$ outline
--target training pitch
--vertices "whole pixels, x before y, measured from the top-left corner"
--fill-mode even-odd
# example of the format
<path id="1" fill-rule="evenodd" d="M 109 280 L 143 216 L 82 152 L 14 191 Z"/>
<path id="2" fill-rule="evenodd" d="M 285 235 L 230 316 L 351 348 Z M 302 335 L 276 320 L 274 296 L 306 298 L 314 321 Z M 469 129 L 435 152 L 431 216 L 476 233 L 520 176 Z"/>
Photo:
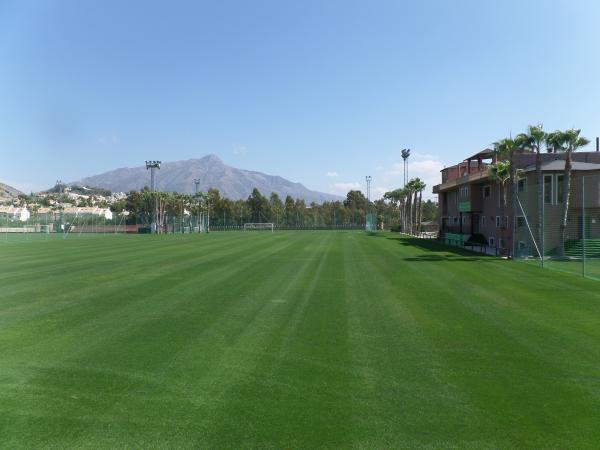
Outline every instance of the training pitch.
<path id="1" fill-rule="evenodd" d="M 428 241 L 402 238 L 390 233 L 306 232 L 226 232 L 197 235 L 72 236 L 29 239 L 21 236 L 0 243 L 0 447 L 5 448 L 291 448 L 378 448 L 421 447 L 434 448 L 595 447 L 600 441 L 600 283 L 527 265 L 457 252 Z"/>

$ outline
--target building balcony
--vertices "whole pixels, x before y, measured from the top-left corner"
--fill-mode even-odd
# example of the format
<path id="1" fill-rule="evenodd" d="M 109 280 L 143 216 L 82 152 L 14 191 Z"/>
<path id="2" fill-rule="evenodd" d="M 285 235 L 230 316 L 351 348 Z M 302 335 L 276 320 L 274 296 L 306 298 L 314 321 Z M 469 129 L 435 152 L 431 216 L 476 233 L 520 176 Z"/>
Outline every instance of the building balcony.
<path id="1" fill-rule="evenodd" d="M 470 183 L 487 179 L 489 175 L 488 169 L 468 174 L 463 176 L 446 182 L 433 187 L 433 193 L 438 194 L 441 192 L 448 190 L 463 184 Z"/>

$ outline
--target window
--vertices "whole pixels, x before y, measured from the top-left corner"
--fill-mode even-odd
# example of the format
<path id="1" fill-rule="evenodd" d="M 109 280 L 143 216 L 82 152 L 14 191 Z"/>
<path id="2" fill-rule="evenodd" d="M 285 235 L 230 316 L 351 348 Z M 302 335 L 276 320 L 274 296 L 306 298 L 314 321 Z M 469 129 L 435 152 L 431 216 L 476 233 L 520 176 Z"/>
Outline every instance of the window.
<path id="1" fill-rule="evenodd" d="M 544 202 L 550 204 L 552 203 L 553 193 L 553 175 L 544 175 Z"/>
<path id="2" fill-rule="evenodd" d="M 498 229 L 501 225 L 501 218 L 500 216 L 496 216 L 496 226 Z"/>
<path id="3" fill-rule="evenodd" d="M 556 203 L 561 203 L 564 201 L 563 198 L 563 190 L 563 185 L 564 175 L 556 175 L 556 185 L 555 189 L 556 193 Z"/>
<path id="4" fill-rule="evenodd" d="M 524 216 L 517 216 L 517 227 L 522 227 L 526 226 L 526 221 Z"/>
<path id="5" fill-rule="evenodd" d="M 504 216 L 504 227 L 507 228 L 508 228 L 508 216 Z"/>
<path id="6" fill-rule="evenodd" d="M 498 244 L 498 248 L 503 249 L 504 247 L 504 243 L 502 238 L 499 238 Z"/>
<path id="7" fill-rule="evenodd" d="M 483 187 L 483 195 L 484 199 L 492 197 L 491 196 L 491 186 L 489 185 L 487 185 Z"/>
<path id="8" fill-rule="evenodd" d="M 458 217 L 456 216 L 453 217 L 453 222 L 455 225 L 458 224 Z"/>
<path id="9" fill-rule="evenodd" d="M 461 217 L 462 223 L 462 225 L 466 225 L 467 223 L 467 217 L 468 216 L 464 215 Z"/>
<path id="10" fill-rule="evenodd" d="M 492 236 L 490 236 L 488 240 L 489 241 L 489 245 L 492 247 L 496 246 L 495 245 L 495 238 Z"/>
<path id="11" fill-rule="evenodd" d="M 468 198 L 470 193 L 470 187 L 469 185 L 465 185 L 465 186 L 460 187 L 459 192 L 461 198 Z"/>
<path id="12" fill-rule="evenodd" d="M 527 188 L 527 180 L 526 178 L 522 178 L 518 180 L 518 193 L 525 193 Z"/>
<path id="13" fill-rule="evenodd" d="M 486 218 L 483 214 L 481 217 L 481 226 L 484 227 L 485 225 L 485 218 Z"/>

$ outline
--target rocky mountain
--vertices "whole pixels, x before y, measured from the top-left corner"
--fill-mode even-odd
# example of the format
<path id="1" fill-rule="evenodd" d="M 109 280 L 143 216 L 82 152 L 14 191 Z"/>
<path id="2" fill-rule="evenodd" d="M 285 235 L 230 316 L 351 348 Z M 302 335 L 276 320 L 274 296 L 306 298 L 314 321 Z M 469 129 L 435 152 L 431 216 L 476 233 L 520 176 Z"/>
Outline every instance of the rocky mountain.
<path id="1" fill-rule="evenodd" d="M 238 169 L 227 165 L 217 156 L 212 154 L 202 158 L 171 162 L 164 162 L 156 173 L 156 189 L 163 191 L 190 193 L 194 192 L 194 179 L 200 179 L 199 190 L 205 192 L 210 188 L 215 188 L 219 190 L 222 196 L 232 199 L 246 199 L 255 186 L 264 196 L 269 196 L 271 192 L 275 192 L 284 200 L 287 195 L 304 200 L 308 203 L 315 202 L 320 204 L 324 201 L 341 200 L 338 196 L 311 190 L 299 183 L 292 182 L 281 177 L 269 175 L 260 172 Z M 94 176 L 84 178 L 71 184 L 76 185 L 90 186 L 108 189 L 114 192 L 127 192 L 131 190 L 137 190 L 150 185 L 150 172 L 143 166 L 131 168 L 120 168 Z"/>
<path id="2" fill-rule="evenodd" d="M 0 199 L 9 199 L 17 197 L 20 195 L 25 195 L 24 193 L 6 184 L 2 183 L 0 183 Z"/>

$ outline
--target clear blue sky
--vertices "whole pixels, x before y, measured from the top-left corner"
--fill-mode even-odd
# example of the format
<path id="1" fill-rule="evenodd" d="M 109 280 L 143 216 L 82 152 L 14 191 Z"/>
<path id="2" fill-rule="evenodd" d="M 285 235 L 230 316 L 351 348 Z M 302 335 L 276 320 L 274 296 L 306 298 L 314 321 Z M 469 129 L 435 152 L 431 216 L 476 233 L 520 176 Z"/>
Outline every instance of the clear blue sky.
<path id="1" fill-rule="evenodd" d="M 579 127 L 589 139 L 600 134 L 600 1 L 350 1 L 164 1 L 52 1 L 0 0 L 0 180 L 29 191 L 50 187 L 56 179 L 70 181 L 118 167 L 141 165 L 145 159 L 180 160 L 215 153 L 230 165 L 284 176 L 314 189 L 341 193 L 353 186 L 364 188 L 364 175 L 372 174 L 375 193 L 401 185 L 400 149 L 412 148 L 411 171 L 431 184 L 444 164 L 451 164 L 532 123 L 543 122 L 548 129 Z"/>

